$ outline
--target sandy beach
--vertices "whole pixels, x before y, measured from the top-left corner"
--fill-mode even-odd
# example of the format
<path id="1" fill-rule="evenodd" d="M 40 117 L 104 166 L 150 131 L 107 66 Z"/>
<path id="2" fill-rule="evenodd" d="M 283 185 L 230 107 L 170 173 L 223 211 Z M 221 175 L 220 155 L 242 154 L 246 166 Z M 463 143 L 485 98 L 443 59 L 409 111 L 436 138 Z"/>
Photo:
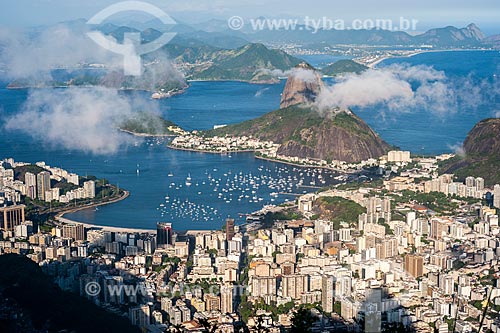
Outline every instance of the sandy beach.
<path id="1" fill-rule="evenodd" d="M 59 222 L 67 224 L 76 224 L 83 225 L 85 228 L 90 229 L 100 230 L 113 232 L 136 233 L 145 233 L 156 234 L 156 230 L 154 229 L 149 229 L 127 228 L 121 227 L 103 226 L 79 222 L 65 218 L 61 216 L 56 216 L 56 218 Z"/>
<path id="2" fill-rule="evenodd" d="M 387 55 L 383 56 L 376 60 L 368 64 L 363 64 L 366 66 L 370 68 L 376 68 L 376 66 L 385 60 L 392 58 L 409 58 L 420 54 L 429 53 L 448 52 L 469 51 L 486 51 L 490 49 L 442 49 L 440 50 L 420 50 L 412 52 L 406 55 Z"/>
<path id="3" fill-rule="evenodd" d="M 102 230 L 116 232 L 142 233 L 156 233 L 156 229 L 149 229 L 127 228 L 107 226 L 103 226 L 91 224 L 84 223 L 72 220 L 64 217 L 65 214 L 71 213 L 82 210 L 89 209 L 94 209 L 99 206 L 106 205 L 118 202 L 125 199 L 130 195 L 129 191 L 124 191 L 123 195 L 119 197 L 109 201 L 97 203 L 90 205 L 79 207 L 72 209 L 59 213 L 55 217 L 55 219 L 60 222 L 68 224 L 79 224 L 84 225 L 85 228 L 97 229 Z"/>

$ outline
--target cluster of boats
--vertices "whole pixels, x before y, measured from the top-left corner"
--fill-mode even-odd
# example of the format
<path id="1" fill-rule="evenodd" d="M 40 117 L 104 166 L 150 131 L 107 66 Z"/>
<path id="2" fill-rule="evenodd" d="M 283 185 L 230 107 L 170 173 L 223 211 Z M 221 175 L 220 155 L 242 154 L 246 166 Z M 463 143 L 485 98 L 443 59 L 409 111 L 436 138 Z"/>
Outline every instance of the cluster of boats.
<path id="1" fill-rule="evenodd" d="M 327 169 L 303 168 L 285 165 L 263 166 L 257 168 L 256 172 L 249 172 L 229 170 L 220 170 L 216 168 L 197 174 L 188 173 L 186 177 L 177 176 L 172 172 L 168 173 L 169 182 L 167 194 L 164 201 L 159 205 L 158 209 L 162 218 L 167 218 L 173 221 L 177 219 L 190 219 L 200 221 L 220 220 L 222 212 L 227 213 L 227 205 L 233 205 L 239 212 L 248 213 L 268 204 L 276 204 L 291 200 L 294 196 L 313 191 L 320 186 L 325 186 L 337 182 L 338 175 Z"/>

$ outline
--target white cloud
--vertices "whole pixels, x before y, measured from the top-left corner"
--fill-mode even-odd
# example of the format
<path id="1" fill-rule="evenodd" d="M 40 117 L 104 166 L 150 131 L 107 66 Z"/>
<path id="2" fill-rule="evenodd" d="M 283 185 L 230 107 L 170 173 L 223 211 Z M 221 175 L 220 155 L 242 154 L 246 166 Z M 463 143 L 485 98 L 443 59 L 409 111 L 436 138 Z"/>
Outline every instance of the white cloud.
<path id="1" fill-rule="evenodd" d="M 384 70 L 369 70 L 359 75 L 348 75 L 343 78 L 338 83 L 324 88 L 315 101 L 321 109 L 339 106 L 345 108 L 356 106 L 366 106 L 384 102 L 396 102 L 400 100 L 412 99 L 414 94 L 409 83 L 400 79 L 393 72 Z"/>
<path id="2" fill-rule="evenodd" d="M 338 106 L 342 108 L 361 107 L 380 105 L 380 114 L 386 111 L 399 112 L 409 112 L 417 108 L 424 109 L 439 115 L 458 111 L 458 96 L 462 95 L 455 83 L 450 81 L 442 71 L 438 71 L 430 67 L 422 66 L 393 65 L 379 69 L 371 69 L 359 74 L 351 74 L 340 78 L 338 82 L 323 89 L 316 101 L 320 110 L 326 110 Z"/>
<path id="3" fill-rule="evenodd" d="M 60 67 L 74 67 L 80 63 L 85 63 L 96 62 L 105 64 L 109 67 L 115 68 L 121 65 L 122 59 L 118 56 L 106 51 L 98 46 L 86 36 L 83 32 L 79 33 L 74 31 L 62 24 L 58 24 L 47 29 L 34 36 L 29 36 L 21 32 L 5 29 L 0 29 L 0 43 L 3 47 L 0 51 L 0 63 L 3 63 L 6 70 L 7 77 L 11 79 L 46 76 L 50 77 L 49 70 Z"/>
<path id="4" fill-rule="evenodd" d="M 464 157 L 466 156 L 465 150 L 461 144 L 456 144 L 454 145 L 448 145 L 448 148 L 454 153 L 459 156 Z"/>
<path id="5" fill-rule="evenodd" d="M 120 147 L 127 145 L 131 140 L 130 136 L 118 131 L 117 126 L 125 119 L 129 118 L 138 110 L 146 110 L 150 111 L 153 104 L 141 99 L 130 100 L 114 90 L 102 88 L 69 88 L 58 90 L 37 90 L 31 91 L 26 101 L 22 106 L 20 112 L 8 119 L 5 126 L 9 130 L 16 130 L 21 131 L 46 144 L 55 147 L 62 147 L 68 149 L 73 149 L 95 154 L 109 154 L 116 153 Z"/>
<path id="6" fill-rule="evenodd" d="M 268 75 L 278 78 L 286 78 L 292 76 L 303 80 L 307 82 L 313 82 L 317 80 L 317 76 L 314 71 L 308 69 L 302 68 L 297 68 L 295 67 L 285 71 L 278 69 L 274 69 L 262 68 L 258 70 L 259 74 Z"/>

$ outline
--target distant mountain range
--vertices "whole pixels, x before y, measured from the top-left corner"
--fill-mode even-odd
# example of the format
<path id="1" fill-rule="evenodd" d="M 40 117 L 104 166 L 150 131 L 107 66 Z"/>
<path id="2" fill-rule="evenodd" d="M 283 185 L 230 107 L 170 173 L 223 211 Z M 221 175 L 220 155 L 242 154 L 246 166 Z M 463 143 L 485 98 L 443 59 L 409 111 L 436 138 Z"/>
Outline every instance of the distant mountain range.
<path id="1" fill-rule="evenodd" d="M 238 48 L 249 42 L 260 43 L 299 43 L 305 47 L 318 44 L 323 45 L 354 45 L 415 46 L 426 45 L 439 48 L 462 47 L 477 47 L 491 45 L 491 39 L 486 37 L 479 27 L 472 23 L 462 28 L 451 26 L 431 29 L 421 34 L 413 35 L 403 31 L 394 31 L 378 29 L 342 30 L 331 29 L 327 30 L 319 30 L 313 34 L 306 26 L 298 26 L 294 29 L 277 29 L 269 30 L 265 29 L 260 31 L 244 30 L 245 32 L 230 30 L 227 26 L 227 22 L 213 20 L 204 24 L 193 25 L 177 24 L 169 30 L 178 33 L 179 39 L 193 39 L 206 44 L 222 48 Z M 119 33 L 124 27 L 109 24 L 98 29 L 106 33 L 114 33 L 120 39 Z M 163 33 L 164 29 L 153 29 Z M 141 31 L 139 28 L 133 31 Z"/>
<path id="2" fill-rule="evenodd" d="M 487 37 L 484 41 L 487 45 L 491 45 L 493 47 L 497 49 L 500 49 L 500 33 L 499 35 L 495 35 Z"/>
<path id="3" fill-rule="evenodd" d="M 227 21 L 214 19 L 197 24 L 189 24 L 181 22 L 171 26 L 166 26 L 156 19 L 147 22 L 143 23 L 132 21 L 125 21 L 118 23 L 106 23 L 95 28 L 120 40 L 123 38 L 123 32 L 142 32 L 144 41 L 152 40 L 155 35 L 168 31 L 178 33 L 172 43 L 177 44 L 185 44 L 186 40 L 195 40 L 200 43 L 220 48 L 231 49 L 239 48 L 249 43 L 299 43 L 306 47 L 310 45 L 321 44 L 325 46 L 338 44 L 343 45 L 353 44 L 358 45 L 411 46 L 428 45 L 445 48 L 454 47 L 476 47 L 496 44 L 500 39 L 500 35 L 487 37 L 474 22 L 462 28 L 451 26 L 431 29 L 421 34 L 413 35 L 403 31 L 394 31 L 378 29 L 342 30 L 331 29 L 327 30 L 318 30 L 315 34 L 305 26 L 298 25 L 295 29 L 279 29 L 254 31 L 247 27 L 241 31 L 228 29 Z M 60 23 L 75 32 L 83 33 L 91 29 L 84 18 Z M 44 26 L 33 28 L 29 31 L 30 35 L 35 35 L 50 27 Z"/>
<path id="4" fill-rule="evenodd" d="M 251 43 L 240 37 L 233 36 L 218 32 L 193 31 L 176 35 L 171 41 L 155 53 L 147 55 L 146 59 L 154 59 L 162 52 L 166 53 L 169 58 L 180 64 L 187 63 L 191 66 L 184 66 L 183 70 L 187 79 L 200 80 L 234 80 L 256 82 L 275 82 L 277 78 L 270 73 L 275 70 L 286 71 L 302 61 L 280 50 L 270 49 L 259 43 Z M 163 32 L 153 29 L 147 29 L 141 33 L 143 42 L 149 42 L 159 37 Z M 131 28 L 117 27 L 110 34 L 118 40 L 123 39 L 123 32 L 130 32 Z"/>
<path id="5" fill-rule="evenodd" d="M 459 48 L 493 46 L 500 46 L 500 36 L 486 37 L 476 25 L 471 24 L 464 28 L 449 27 L 432 29 L 422 34 L 414 36 L 407 33 L 382 30 L 321 30 L 314 34 L 306 30 L 282 30 L 251 32 L 234 31 L 227 28 L 227 22 L 212 20 L 205 24 L 195 25 L 180 23 L 168 28 L 177 34 L 171 41 L 156 52 L 144 56 L 146 65 L 143 80 L 126 77 L 118 71 L 83 73 L 69 70 L 68 73 L 73 75 L 64 80 L 40 78 L 19 78 L 10 84 L 11 88 L 26 87 L 92 85 L 101 85 L 115 88 L 157 91 L 182 91 L 186 86 L 186 80 L 236 80 L 259 83 L 277 82 L 277 76 L 299 64 L 301 60 L 281 50 L 269 48 L 264 44 L 289 43 L 297 43 L 305 47 L 323 47 L 339 44 L 347 44 L 397 46 L 419 46 L 426 45 L 438 48 Z M 119 42 L 123 40 L 124 32 L 141 32 L 142 43 L 146 43 L 157 39 L 166 29 L 161 23 L 153 20 L 147 23 L 128 22 L 129 26 L 106 23 L 95 28 L 113 37 Z M 343 60 L 323 68 L 322 74 L 332 76 L 348 72 L 361 72 L 367 68 L 350 60 Z M 78 34 L 83 34 L 92 29 L 83 19 L 59 24 Z M 161 65 L 165 55 L 174 62 L 175 68 L 183 72 L 174 75 L 175 69 Z M 28 34 L 34 38 L 49 27 L 38 27 L 30 30 Z M 3 66 L 0 62 L 0 71 L 6 70 Z M 2 48 L 2 43 L 0 39 L 0 53 Z"/>
<path id="6" fill-rule="evenodd" d="M 324 46 L 330 46 L 338 44 L 347 45 L 354 45 L 414 46 L 427 45 L 440 48 L 463 47 L 478 47 L 488 45 L 488 41 L 485 36 L 475 24 L 469 24 L 467 27 L 461 28 L 450 26 L 443 28 L 432 29 L 424 33 L 414 36 L 402 31 L 391 31 L 378 29 L 366 30 L 320 30 L 313 34 L 304 27 L 300 27 L 294 30 L 266 30 L 257 32 L 253 34 L 248 34 L 250 40 L 262 42 L 266 43 L 271 42 L 299 43 L 305 46 L 312 45 L 320 43 Z"/>
<path id="7" fill-rule="evenodd" d="M 217 32 L 196 31 L 181 25 L 174 25 L 176 29 L 181 31 L 168 43 L 158 50 L 144 56 L 144 73 L 141 78 L 127 77 L 117 70 L 106 70 L 87 72 L 67 70 L 62 81 L 48 75 L 41 78 L 34 78 L 30 77 L 17 79 L 10 84 L 9 88 L 39 87 L 50 86 L 74 86 L 97 85 L 125 89 L 138 89 L 152 91 L 179 91 L 186 87 L 185 79 L 200 80 L 235 80 L 259 83 L 271 83 L 279 81 L 272 71 L 285 72 L 302 61 L 278 49 L 270 49 L 261 43 L 251 43 L 240 37 Z M 121 43 L 125 33 L 136 32 L 141 34 L 141 42 L 146 43 L 156 40 L 163 32 L 153 28 L 148 28 L 142 31 L 134 28 L 107 23 L 98 27 L 100 31 Z M 91 29 L 82 19 L 62 24 L 75 33 L 84 34 Z M 169 58 L 182 73 L 175 74 L 170 62 L 165 65 L 165 58 Z M 43 28 L 36 28 L 29 33 L 34 36 L 43 32 Z"/>

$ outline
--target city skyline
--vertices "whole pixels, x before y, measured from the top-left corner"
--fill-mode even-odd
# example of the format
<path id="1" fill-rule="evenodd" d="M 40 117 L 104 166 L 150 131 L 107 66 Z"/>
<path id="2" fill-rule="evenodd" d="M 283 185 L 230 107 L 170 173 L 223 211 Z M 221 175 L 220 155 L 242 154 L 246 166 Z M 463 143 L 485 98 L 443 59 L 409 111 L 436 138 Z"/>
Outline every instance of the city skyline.
<path id="1" fill-rule="evenodd" d="M 395 0 L 344 2 L 339 1 L 215 0 L 128 1 L 106 0 L 21 0 L 3 4 L 0 13 L 0 320 L 0 332 L 161 333 L 500 333 L 500 29 L 498 0 L 399 1 Z"/>

